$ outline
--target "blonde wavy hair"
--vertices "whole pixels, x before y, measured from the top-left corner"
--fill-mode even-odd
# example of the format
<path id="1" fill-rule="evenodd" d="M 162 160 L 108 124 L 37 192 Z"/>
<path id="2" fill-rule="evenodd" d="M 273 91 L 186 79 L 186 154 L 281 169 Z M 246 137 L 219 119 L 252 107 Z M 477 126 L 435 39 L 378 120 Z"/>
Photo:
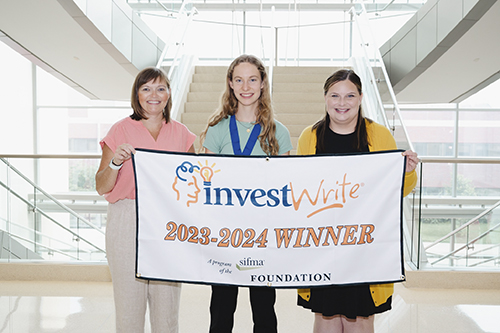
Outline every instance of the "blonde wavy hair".
<path id="1" fill-rule="evenodd" d="M 276 131 L 276 125 L 274 119 L 274 112 L 272 107 L 269 83 L 267 73 L 263 64 L 260 59 L 252 55 L 241 55 L 232 62 L 229 67 L 227 72 L 225 92 L 222 95 L 219 107 L 209 119 L 207 126 L 200 136 L 201 150 L 204 151 L 203 144 L 209 127 L 215 126 L 222 120 L 236 114 L 238 107 L 238 101 L 229 83 L 232 81 L 235 67 L 242 63 L 249 63 L 255 65 L 260 73 L 262 84 L 261 94 L 258 101 L 258 107 L 256 123 L 260 124 L 262 129 L 259 138 L 261 149 L 268 155 L 279 155 L 279 145 L 275 135 Z"/>

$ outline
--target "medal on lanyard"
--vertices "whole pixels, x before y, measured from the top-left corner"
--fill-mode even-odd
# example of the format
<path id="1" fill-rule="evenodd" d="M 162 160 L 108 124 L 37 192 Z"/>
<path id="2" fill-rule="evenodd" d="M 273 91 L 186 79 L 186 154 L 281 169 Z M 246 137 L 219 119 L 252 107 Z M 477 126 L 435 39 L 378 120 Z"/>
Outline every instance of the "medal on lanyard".
<path id="1" fill-rule="evenodd" d="M 243 151 L 241 151 L 240 141 L 237 128 L 236 119 L 234 115 L 230 119 L 230 132 L 234 155 L 250 155 L 255 145 L 260 134 L 261 128 L 260 124 L 255 124 L 253 129 Z"/>

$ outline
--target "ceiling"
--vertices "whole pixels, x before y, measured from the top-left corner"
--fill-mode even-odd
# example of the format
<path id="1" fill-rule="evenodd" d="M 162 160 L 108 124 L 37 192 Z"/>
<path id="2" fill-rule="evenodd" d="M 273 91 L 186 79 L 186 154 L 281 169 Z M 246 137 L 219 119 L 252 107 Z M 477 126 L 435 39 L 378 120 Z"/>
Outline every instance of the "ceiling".
<path id="1" fill-rule="evenodd" d="M 0 1 L 0 39 L 34 63 L 85 95 L 92 99 L 115 100 L 128 100 L 130 96 L 130 89 L 136 74 L 138 70 L 129 63 L 117 60 L 121 56 L 110 42 L 84 17 L 76 18 L 67 10 L 72 8 L 64 5 L 71 5 L 74 1 L 60 0 L 25 0 L 21 1 Z"/>
<path id="2" fill-rule="evenodd" d="M 486 13 L 466 32 L 462 31 L 456 41 L 451 45 L 438 46 L 444 49 L 438 52 L 441 56 L 426 64 L 417 70 L 420 74 L 410 74 L 408 79 L 401 79 L 404 84 L 393 83 L 396 94 L 397 102 L 402 103 L 458 103 L 469 97 L 500 78 L 500 1 L 496 1 Z"/>

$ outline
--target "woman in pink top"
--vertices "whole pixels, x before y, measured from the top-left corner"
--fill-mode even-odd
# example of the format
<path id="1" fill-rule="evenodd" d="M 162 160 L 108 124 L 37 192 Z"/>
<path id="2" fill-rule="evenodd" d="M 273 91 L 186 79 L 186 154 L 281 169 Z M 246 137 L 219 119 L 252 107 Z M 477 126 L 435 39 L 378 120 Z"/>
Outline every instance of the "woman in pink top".
<path id="1" fill-rule="evenodd" d="M 178 313 L 180 294 L 180 284 L 155 281 L 141 280 L 135 278 L 135 239 L 136 231 L 135 186 L 131 156 L 137 148 L 182 152 L 194 152 L 193 144 L 196 136 L 188 130 L 186 126 L 170 118 L 171 101 L 170 84 L 166 74 L 159 68 L 146 68 L 137 75 L 132 90 L 131 103 L 133 110 L 132 115 L 115 123 L 101 142 L 102 152 L 101 163 L 96 175 L 96 188 L 98 193 L 104 196 L 109 203 L 107 216 L 106 239 L 107 258 L 112 277 L 116 315 L 116 332 L 144 332 L 146 306 L 149 304 L 150 318 L 152 332 L 178 332 Z"/>

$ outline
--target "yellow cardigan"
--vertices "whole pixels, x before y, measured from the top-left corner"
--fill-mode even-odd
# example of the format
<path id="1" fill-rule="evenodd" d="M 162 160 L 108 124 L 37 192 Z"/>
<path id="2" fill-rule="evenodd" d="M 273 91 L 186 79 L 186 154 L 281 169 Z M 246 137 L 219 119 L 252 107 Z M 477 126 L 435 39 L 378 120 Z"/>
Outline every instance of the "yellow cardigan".
<path id="1" fill-rule="evenodd" d="M 366 125 L 370 151 L 375 151 L 394 150 L 398 148 L 395 141 L 389 130 L 385 127 L 374 122 L 371 123 L 366 120 Z M 299 138 L 297 149 L 297 155 L 314 155 L 316 152 L 316 145 L 317 139 L 316 134 L 316 130 L 312 130 L 312 125 L 303 130 Z M 393 293 L 394 288 L 392 283 L 390 284 L 384 284 L 370 285 L 371 295 L 375 305 L 378 306 L 385 303 L 387 300 Z M 408 195 L 416 185 L 417 181 L 417 176 L 415 170 L 411 172 L 407 172 L 405 176 L 404 196 Z M 299 296 L 308 301 L 310 297 L 310 289 L 298 289 Z"/>

